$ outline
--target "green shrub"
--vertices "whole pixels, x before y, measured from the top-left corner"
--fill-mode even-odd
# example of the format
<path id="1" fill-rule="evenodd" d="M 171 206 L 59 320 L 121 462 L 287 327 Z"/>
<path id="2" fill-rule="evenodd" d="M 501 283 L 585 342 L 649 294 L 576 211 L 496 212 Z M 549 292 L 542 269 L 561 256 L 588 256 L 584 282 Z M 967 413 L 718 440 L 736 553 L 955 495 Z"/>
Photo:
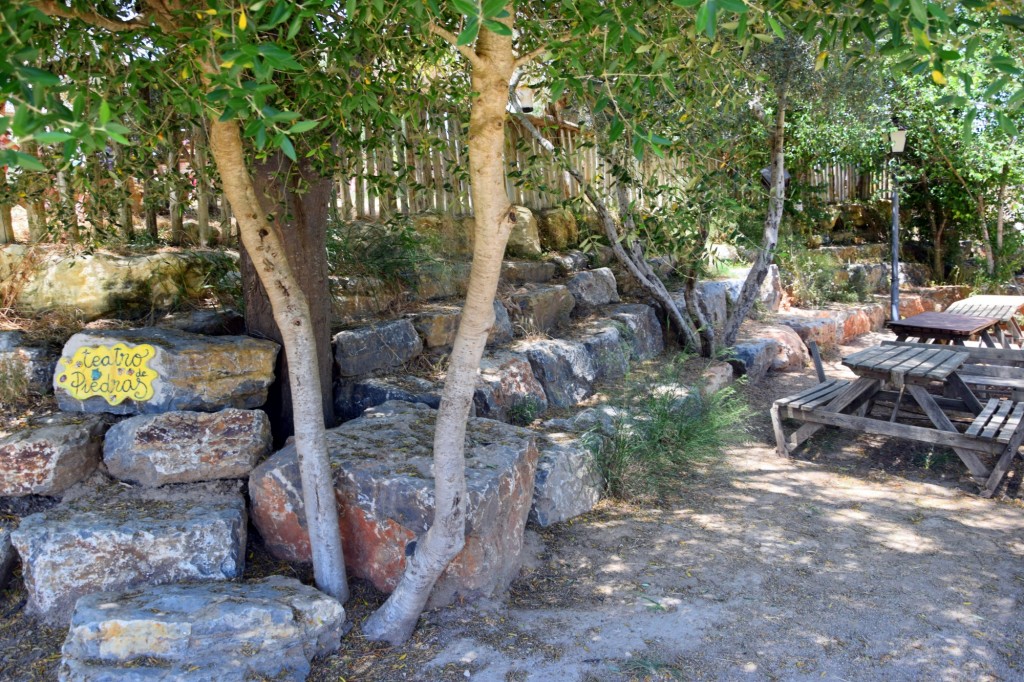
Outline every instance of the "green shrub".
<path id="1" fill-rule="evenodd" d="M 777 260 L 784 279 L 797 305 L 815 308 L 834 302 L 854 303 L 870 301 L 870 293 L 867 280 L 862 271 L 855 271 L 851 274 L 847 273 L 846 267 L 830 254 L 799 248 L 795 248 L 789 251 L 781 251 Z"/>
<path id="2" fill-rule="evenodd" d="M 402 216 L 384 223 L 368 223 L 349 221 L 336 221 L 329 226 L 327 234 L 327 247 L 330 272 L 337 274 L 374 276 L 388 283 L 411 283 L 410 277 L 418 266 L 433 260 L 427 240 L 418 234 L 410 221 Z"/>
<path id="3" fill-rule="evenodd" d="M 616 422 L 613 435 L 603 439 L 592 433 L 588 439 L 595 454 L 596 461 L 606 483 L 606 492 L 611 497 L 628 501 L 660 498 L 677 489 L 681 476 L 691 472 L 697 466 L 719 458 L 727 446 L 741 444 L 746 438 L 744 424 L 751 414 L 745 402 L 738 398 L 731 387 L 705 399 L 696 388 L 687 390 L 677 383 L 649 380 L 636 382 L 627 389 L 620 406 L 624 416 Z"/>
<path id="4" fill-rule="evenodd" d="M 30 378 L 24 364 L 11 358 L 0 358 L 0 406 L 17 406 L 23 404 L 29 399 L 30 387 Z"/>

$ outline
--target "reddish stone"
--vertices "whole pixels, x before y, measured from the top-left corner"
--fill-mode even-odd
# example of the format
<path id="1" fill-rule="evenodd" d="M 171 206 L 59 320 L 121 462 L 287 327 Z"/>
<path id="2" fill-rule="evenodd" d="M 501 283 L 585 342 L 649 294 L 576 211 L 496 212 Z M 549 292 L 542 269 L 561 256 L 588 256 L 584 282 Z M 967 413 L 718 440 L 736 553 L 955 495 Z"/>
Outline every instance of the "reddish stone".
<path id="1" fill-rule="evenodd" d="M 926 312 L 926 309 L 922 300 L 921 296 L 914 294 L 901 293 L 899 299 L 899 312 L 902 319 Z"/>
<path id="2" fill-rule="evenodd" d="M 432 437 L 435 412 L 426 406 L 393 401 L 367 411 L 364 416 L 328 431 L 327 446 L 333 469 L 347 563 L 352 574 L 367 579 L 384 592 L 393 590 L 405 569 L 406 556 L 416 550 L 412 542 L 426 533 L 433 519 Z M 459 597 L 489 596 L 503 592 L 518 573 L 526 520 L 531 506 L 538 451 L 531 431 L 490 420 L 471 418 L 467 434 L 466 470 L 468 494 L 466 545 L 441 576 L 432 593 L 430 606 L 442 606 Z M 296 452 L 290 444 L 254 470 L 249 480 L 253 521 L 271 554 L 282 560 L 305 563 L 310 561 L 309 538 L 306 530 Z"/>
<path id="3" fill-rule="evenodd" d="M 776 350 L 771 362 L 770 370 L 779 372 L 800 371 L 809 361 L 810 357 L 805 345 L 801 338 L 793 328 L 785 325 L 759 325 L 756 329 L 755 337 L 771 339 L 776 342 Z"/>
<path id="4" fill-rule="evenodd" d="M 0 495 L 11 496 L 40 495 L 58 495 L 85 478 L 95 470 L 100 460 L 102 436 L 108 425 L 99 418 L 61 415 L 43 420 L 27 428 L 0 439 Z"/>

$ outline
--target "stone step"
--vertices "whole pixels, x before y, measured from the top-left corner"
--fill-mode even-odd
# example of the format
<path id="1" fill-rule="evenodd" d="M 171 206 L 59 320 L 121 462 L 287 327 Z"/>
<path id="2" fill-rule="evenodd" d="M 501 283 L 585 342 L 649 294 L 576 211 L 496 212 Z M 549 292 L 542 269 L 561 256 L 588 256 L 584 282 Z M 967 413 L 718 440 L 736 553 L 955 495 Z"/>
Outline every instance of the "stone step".
<path id="1" fill-rule="evenodd" d="M 256 464 L 271 451 L 271 425 L 266 413 L 256 410 L 239 410 L 230 408 L 216 413 L 177 411 L 153 415 L 139 415 L 120 422 L 107 431 L 103 446 L 103 460 L 108 472 L 120 480 L 148 487 L 223 479 L 246 478 Z"/>
<path id="2" fill-rule="evenodd" d="M 87 595 L 78 600 L 62 650 L 61 681 L 133 680 L 159 680 L 191 682 L 242 682 L 255 679 L 303 681 L 310 673 L 312 658 L 338 650 L 345 622 L 345 609 L 334 599 L 292 578 L 274 576 L 252 583 L 179 584 L 150 587 L 125 593 L 103 592 Z"/>
<path id="3" fill-rule="evenodd" d="M 36 421 L 27 428 L 0 439 L 0 495 L 17 497 L 29 495 L 58 496 L 94 472 L 100 461 L 103 435 L 109 425 L 103 418 L 93 415 L 78 415 L 61 414 Z"/>
<path id="4" fill-rule="evenodd" d="M 593 454 L 579 438 L 557 433 L 538 435 L 539 457 L 536 474 L 533 498 L 529 518 L 531 522 L 542 527 L 548 527 L 565 521 L 590 511 L 598 502 L 605 487 Z"/>
<path id="5" fill-rule="evenodd" d="M 393 591 L 419 538 L 433 522 L 432 444 L 435 412 L 426 406 L 400 402 L 390 402 L 368 411 L 364 416 L 328 431 L 327 443 L 341 519 L 346 559 L 353 574 L 371 581 L 379 590 Z M 504 591 L 519 571 L 525 524 L 531 505 L 538 454 L 534 432 L 492 420 L 470 419 L 467 431 L 466 477 L 468 491 L 466 546 L 443 573 L 431 595 L 430 607 L 445 605 L 456 599 L 496 595 Z M 249 484 L 253 521 L 272 556 L 292 562 L 309 562 L 310 552 L 295 449 L 289 444 L 253 471 Z"/>
<path id="6" fill-rule="evenodd" d="M 568 288 L 563 285 L 539 285 L 529 284 L 509 294 L 509 314 L 515 327 L 521 330 L 525 334 L 545 334 L 567 325 L 576 302 Z"/>
<path id="7" fill-rule="evenodd" d="M 169 329 L 148 327 L 139 329 L 114 331 L 83 331 L 72 336 L 65 345 L 54 378 L 54 389 L 60 409 L 73 412 L 105 412 L 117 414 L 152 414 L 175 410 L 216 411 L 226 407 L 249 409 L 261 406 L 266 400 L 268 388 L 273 382 L 279 344 L 246 336 L 206 336 Z"/>
<path id="8" fill-rule="evenodd" d="M 158 489 L 128 488 L 119 484 L 106 484 L 82 491 L 80 495 L 66 495 L 64 501 L 48 510 L 25 517 L 10 536 L 22 563 L 25 586 L 28 593 L 28 611 L 50 624 L 68 624 L 75 601 L 86 594 L 191 580 L 204 581 L 240 579 L 244 566 L 247 526 L 245 501 L 237 483 L 221 482 Z"/>
<path id="9" fill-rule="evenodd" d="M 51 392 L 54 370 L 58 356 L 47 348 L 30 344 L 21 331 L 0 331 L 0 381 L 24 394 L 35 394 L 44 395 Z"/>

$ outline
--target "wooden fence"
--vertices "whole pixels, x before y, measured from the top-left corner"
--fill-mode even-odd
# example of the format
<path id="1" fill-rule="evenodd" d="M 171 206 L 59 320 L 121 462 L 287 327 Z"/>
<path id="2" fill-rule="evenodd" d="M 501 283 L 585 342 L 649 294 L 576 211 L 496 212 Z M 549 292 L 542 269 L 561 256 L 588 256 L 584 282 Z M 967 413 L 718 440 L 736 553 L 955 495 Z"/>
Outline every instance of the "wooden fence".
<path id="1" fill-rule="evenodd" d="M 339 205 L 345 218 L 376 220 L 399 214 L 438 212 L 464 216 L 473 212 L 469 183 L 467 135 L 463 121 L 453 113 L 423 113 L 414 120 L 404 119 L 400 129 L 386 133 L 362 131 L 363 151 L 348 160 L 347 178 L 339 183 Z M 513 119 L 507 127 L 505 150 L 507 192 L 514 203 L 538 210 L 555 207 L 581 194 L 579 183 L 559 166 L 523 126 Z M 530 117 L 532 121 L 555 147 L 566 153 L 587 182 L 595 185 L 599 194 L 608 197 L 613 190 L 610 172 L 583 129 L 573 123 Z M 889 179 L 885 173 L 861 173 L 853 165 L 826 165 L 798 175 L 800 181 L 820 187 L 823 201 L 833 204 L 874 197 L 889 190 Z M 660 182 L 672 183 L 686 174 L 683 162 L 652 159 L 645 161 L 645 172 L 657 175 Z M 646 197 L 630 194 L 630 198 L 646 202 Z M 650 199 L 656 205 L 665 199 L 657 197 Z"/>

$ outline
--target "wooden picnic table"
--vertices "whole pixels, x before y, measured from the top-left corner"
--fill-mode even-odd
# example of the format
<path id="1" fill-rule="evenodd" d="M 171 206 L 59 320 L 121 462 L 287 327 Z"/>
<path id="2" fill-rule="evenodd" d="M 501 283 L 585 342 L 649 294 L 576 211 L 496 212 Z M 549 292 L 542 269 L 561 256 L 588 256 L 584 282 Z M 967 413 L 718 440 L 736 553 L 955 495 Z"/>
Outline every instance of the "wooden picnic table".
<path id="1" fill-rule="evenodd" d="M 926 312 L 900 320 L 890 320 L 887 324 L 897 336 L 897 341 L 904 341 L 913 336 L 923 341 L 933 340 L 952 343 L 963 347 L 965 341 L 978 334 L 984 344 L 993 349 L 996 345 L 988 331 L 998 325 L 1000 319 L 993 317 L 981 317 L 962 315 L 945 312 Z"/>
<path id="2" fill-rule="evenodd" d="M 983 497 L 991 496 L 1007 471 L 1024 439 L 1024 402 L 994 398 L 982 403 L 958 373 L 970 357 L 964 348 L 916 344 L 872 347 L 844 358 L 843 363 L 859 376 L 855 381 L 830 380 L 794 395 L 777 400 L 770 409 L 779 454 L 785 456 L 826 425 L 949 447 L 953 449 L 981 487 Z M 898 422 L 907 395 L 931 425 L 925 426 Z M 792 434 L 786 437 L 782 424 L 784 416 L 804 423 Z M 971 424 L 961 433 L 949 415 L 966 415 Z M 883 418 L 871 416 L 872 408 L 892 404 L 892 412 Z M 1000 456 L 991 471 L 980 458 L 984 455 Z M 936 388 L 946 391 L 946 396 L 933 395 Z"/>
<path id="3" fill-rule="evenodd" d="M 1010 348 L 1011 340 L 1019 344 L 1024 343 L 1024 333 L 1015 318 L 1024 306 L 1024 296 L 994 295 L 979 295 L 956 301 L 947 308 L 945 312 L 958 314 L 982 317 L 994 317 L 999 319 L 1000 323 L 996 328 L 998 340 L 1005 348 Z"/>

